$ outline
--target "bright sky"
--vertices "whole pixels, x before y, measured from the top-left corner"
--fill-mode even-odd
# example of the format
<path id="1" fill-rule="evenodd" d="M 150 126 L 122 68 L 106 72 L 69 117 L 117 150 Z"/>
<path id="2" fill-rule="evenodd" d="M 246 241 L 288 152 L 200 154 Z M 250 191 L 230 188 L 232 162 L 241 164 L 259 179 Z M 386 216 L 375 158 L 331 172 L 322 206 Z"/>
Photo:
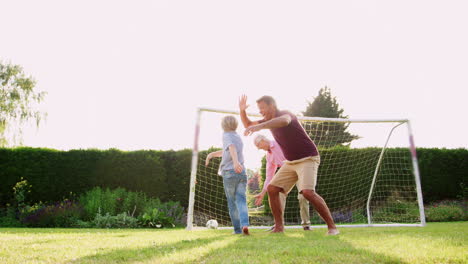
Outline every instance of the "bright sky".
<path id="1" fill-rule="evenodd" d="M 250 112 L 256 112 L 255 99 L 266 94 L 275 96 L 280 108 L 300 113 L 324 85 L 330 86 L 340 105 L 351 118 L 409 118 L 412 122 L 416 145 L 420 147 L 468 147 L 467 101 L 468 93 L 468 2 L 463 0 L 430 1 L 426 0 L 376 1 L 372 0 L 344 1 L 173 1 L 30 1 L 1 1 L 0 23 L 2 30 L 0 45 L 0 59 L 20 65 L 39 82 L 36 89 L 49 92 L 41 108 L 48 113 L 48 118 L 37 131 L 33 126 L 25 130 L 24 145 L 62 149 L 90 148 L 149 149 L 179 149 L 192 147 L 197 106 L 237 110 L 238 95 L 247 94 L 251 102 Z M 221 127 L 217 124 L 211 127 L 215 136 L 221 140 Z"/>

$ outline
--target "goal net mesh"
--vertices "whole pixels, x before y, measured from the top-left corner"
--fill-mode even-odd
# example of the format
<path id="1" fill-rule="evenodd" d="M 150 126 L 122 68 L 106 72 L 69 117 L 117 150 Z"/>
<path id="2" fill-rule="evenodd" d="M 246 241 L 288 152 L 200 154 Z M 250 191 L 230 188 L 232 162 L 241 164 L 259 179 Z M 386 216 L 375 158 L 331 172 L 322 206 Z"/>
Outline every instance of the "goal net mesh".
<path id="1" fill-rule="evenodd" d="M 387 224 L 392 223 L 417 224 L 421 222 L 410 148 L 408 130 L 405 122 L 368 122 L 308 120 L 298 117 L 306 132 L 317 145 L 321 160 L 318 173 L 316 192 L 324 198 L 336 224 Z M 218 173 L 220 158 L 213 158 L 208 166 L 204 166 L 207 153 L 220 149 L 222 142 L 221 118 L 227 114 L 211 112 L 202 112 L 198 141 L 199 150 L 196 171 L 195 197 L 193 206 L 193 226 L 204 226 L 209 219 L 216 219 L 220 226 L 232 226 L 223 187 L 222 177 Z M 243 140 L 245 164 L 248 173 L 247 196 L 250 224 L 254 226 L 270 226 L 274 223 L 266 194 L 261 207 L 254 204 L 254 196 L 262 190 L 265 177 L 265 152 L 254 147 L 253 136 L 243 137 L 243 128 L 238 115 L 232 114 L 239 120 L 239 126 L 237 131 Z M 302 222 L 299 205 L 297 188 L 293 187 L 287 198 L 284 213 L 285 225 L 298 226 Z M 323 225 L 323 221 L 310 204 L 309 211 L 311 225 Z M 273 139 L 267 130 L 258 132 Z"/>

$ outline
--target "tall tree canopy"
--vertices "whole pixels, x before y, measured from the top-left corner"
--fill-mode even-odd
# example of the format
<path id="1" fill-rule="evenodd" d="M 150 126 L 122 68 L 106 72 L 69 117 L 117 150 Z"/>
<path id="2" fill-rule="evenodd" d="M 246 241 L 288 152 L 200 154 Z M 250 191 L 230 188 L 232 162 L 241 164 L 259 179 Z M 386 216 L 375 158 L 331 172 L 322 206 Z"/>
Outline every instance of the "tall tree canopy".
<path id="1" fill-rule="evenodd" d="M 353 135 L 347 131 L 350 123 L 334 123 L 328 122 L 314 123 L 306 122 L 304 125 L 307 131 L 311 131 L 309 135 L 316 145 L 321 147 L 348 146 L 354 140 L 360 137 L 356 135 Z M 318 96 L 314 97 L 313 102 L 309 102 L 306 111 L 302 112 L 304 116 L 313 117 L 340 118 L 348 118 L 348 116 L 344 115 L 344 111 L 339 105 L 335 97 L 333 97 L 329 88 L 325 86 L 326 87 L 320 89 Z"/>
<path id="2" fill-rule="evenodd" d="M 43 99 L 46 93 L 44 92 L 37 92 L 33 90 L 37 82 L 30 76 L 26 76 L 21 66 L 8 63 L 4 63 L 0 62 L 0 148 L 10 144 L 14 144 L 21 140 L 22 134 L 22 130 L 21 126 L 27 121 L 32 119 L 36 121 L 37 127 L 45 114 L 35 109 L 34 104 L 40 103 Z"/>

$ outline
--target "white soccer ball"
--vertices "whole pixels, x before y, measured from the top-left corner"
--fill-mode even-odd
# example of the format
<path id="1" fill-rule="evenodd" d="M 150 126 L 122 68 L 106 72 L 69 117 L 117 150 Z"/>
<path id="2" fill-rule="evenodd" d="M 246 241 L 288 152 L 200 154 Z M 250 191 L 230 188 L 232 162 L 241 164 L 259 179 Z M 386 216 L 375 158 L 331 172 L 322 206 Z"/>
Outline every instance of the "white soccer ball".
<path id="1" fill-rule="evenodd" d="M 206 227 L 210 229 L 217 229 L 218 227 L 218 222 L 216 220 L 210 219 L 212 220 L 208 220 L 206 224 Z"/>

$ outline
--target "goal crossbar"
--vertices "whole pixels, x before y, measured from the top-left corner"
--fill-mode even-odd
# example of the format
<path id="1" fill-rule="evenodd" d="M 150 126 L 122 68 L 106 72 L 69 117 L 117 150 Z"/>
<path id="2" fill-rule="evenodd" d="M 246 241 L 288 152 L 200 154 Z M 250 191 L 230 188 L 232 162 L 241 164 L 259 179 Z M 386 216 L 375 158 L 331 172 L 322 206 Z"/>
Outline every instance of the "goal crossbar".
<path id="1" fill-rule="evenodd" d="M 311 121 L 321 121 L 325 122 L 328 121 L 348 123 L 348 122 L 361 123 L 392 123 L 399 122 L 404 123 L 410 121 L 407 119 L 352 119 L 334 118 L 312 117 L 298 116 L 298 119 L 302 120 Z M 199 113 L 203 111 L 208 112 L 212 112 L 226 114 L 232 114 L 239 115 L 240 113 L 239 111 L 229 110 L 218 109 L 212 108 L 208 108 L 202 107 L 204 108 L 198 108 Z M 248 112 L 247 115 L 251 117 L 261 117 L 263 116 L 257 113 L 252 113 Z"/>

